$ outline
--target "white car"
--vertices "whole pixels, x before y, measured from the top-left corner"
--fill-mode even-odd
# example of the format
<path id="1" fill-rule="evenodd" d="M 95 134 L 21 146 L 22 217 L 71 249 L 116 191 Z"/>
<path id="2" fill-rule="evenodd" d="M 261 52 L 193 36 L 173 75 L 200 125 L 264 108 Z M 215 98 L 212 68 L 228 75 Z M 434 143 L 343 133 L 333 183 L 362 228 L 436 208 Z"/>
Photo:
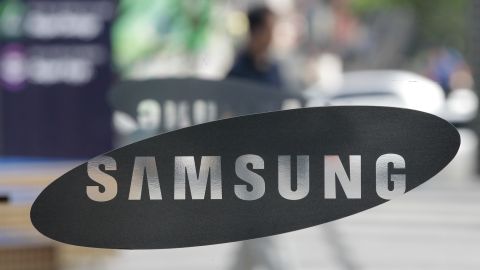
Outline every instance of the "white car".
<path id="1" fill-rule="evenodd" d="M 455 89 L 447 98 L 439 84 L 423 76 L 407 71 L 381 70 L 375 70 L 371 71 L 363 71 L 349 72 L 345 73 L 341 84 L 328 95 L 321 95 L 319 89 L 312 88 L 306 91 L 306 96 L 310 106 L 324 106 L 353 105 L 386 106 L 406 108 L 427 112 L 441 117 L 453 123 L 466 123 L 472 120 L 476 116 L 478 108 L 478 99 L 472 90 L 464 89 Z"/>

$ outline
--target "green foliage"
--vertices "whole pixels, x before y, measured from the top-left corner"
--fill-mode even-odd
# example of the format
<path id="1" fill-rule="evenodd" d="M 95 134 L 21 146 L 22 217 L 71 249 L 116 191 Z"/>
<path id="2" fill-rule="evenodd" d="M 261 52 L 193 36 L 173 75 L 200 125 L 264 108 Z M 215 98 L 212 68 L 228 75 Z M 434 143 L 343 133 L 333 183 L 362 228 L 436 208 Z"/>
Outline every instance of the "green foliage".
<path id="1" fill-rule="evenodd" d="M 115 65 L 121 69 L 127 69 L 137 62 L 147 59 L 160 52 L 170 54 L 194 54 L 204 45 L 210 29 L 211 29 L 212 4 L 212 0 L 185 0 L 181 1 L 175 0 L 121 0 L 119 4 L 119 14 L 112 30 L 112 43 Z"/>
<path id="2" fill-rule="evenodd" d="M 464 50 L 466 46 L 466 41 L 468 16 L 468 10 L 471 0 L 352 0 L 351 4 L 354 11 L 361 15 L 366 15 L 383 10 L 388 9 L 401 8 L 413 11 L 416 19 L 417 31 L 417 44 L 422 47 L 437 46 L 446 46 Z"/>

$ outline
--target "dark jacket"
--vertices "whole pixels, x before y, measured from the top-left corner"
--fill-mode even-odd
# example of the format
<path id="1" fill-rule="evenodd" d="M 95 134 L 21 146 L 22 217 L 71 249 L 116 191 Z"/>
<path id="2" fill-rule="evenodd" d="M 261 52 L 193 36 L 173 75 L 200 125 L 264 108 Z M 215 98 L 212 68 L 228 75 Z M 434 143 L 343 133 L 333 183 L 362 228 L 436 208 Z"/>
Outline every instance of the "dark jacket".
<path id="1" fill-rule="evenodd" d="M 268 64 L 264 69 L 257 68 L 251 56 L 248 52 L 241 52 L 236 58 L 233 66 L 229 73 L 228 72 L 227 78 L 235 78 L 246 79 L 269 85 L 276 88 L 280 90 L 284 87 L 284 83 L 281 77 L 279 69 L 278 64 L 273 62 Z"/>

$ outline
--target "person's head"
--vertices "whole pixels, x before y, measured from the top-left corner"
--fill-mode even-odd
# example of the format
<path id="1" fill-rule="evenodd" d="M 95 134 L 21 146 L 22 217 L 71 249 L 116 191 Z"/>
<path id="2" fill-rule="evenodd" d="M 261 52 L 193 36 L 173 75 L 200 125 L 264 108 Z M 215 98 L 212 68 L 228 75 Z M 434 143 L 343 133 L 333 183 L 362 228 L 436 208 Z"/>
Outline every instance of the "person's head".
<path id="1" fill-rule="evenodd" d="M 249 31 L 250 37 L 249 42 L 249 46 L 253 53 L 259 54 L 263 54 L 267 52 L 272 42 L 274 26 L 275 24 L 275 15 L 268 7 L 264 6 L 255 6 L 248 11 Z"/>

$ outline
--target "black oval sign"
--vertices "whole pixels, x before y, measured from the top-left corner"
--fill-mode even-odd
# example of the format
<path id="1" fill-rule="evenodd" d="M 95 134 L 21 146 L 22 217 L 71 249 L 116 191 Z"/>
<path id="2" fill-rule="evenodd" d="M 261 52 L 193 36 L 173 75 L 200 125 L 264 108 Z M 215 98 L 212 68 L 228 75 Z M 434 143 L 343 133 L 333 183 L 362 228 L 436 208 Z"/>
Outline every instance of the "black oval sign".
<path id="1" fill-rule="evenodd" d="M 132 249 L 175 248 L 223 243 L 274 235 L 317 225 L 351 215 L 381 204 L 418 186 L 442 170 L 455 156 L 460 144 L 459 133 L 448 122 L 428 114 L 404 109 L 377 107 L 326 107 L 275 112 L 234 118 L 195 126 L 160 135 L 116 150 L 91 160 L 64 175 L 47 187 L 36 200 L 31 211 L 31 219 L 35 227 L 46 236 L 65 243 L 90 247 Z"/>
<path id="2" fill-rule="evenodd" d="M 117 83 L 109 94 L 109 100 L 114 109 L 124 112 L 134 117 L 138 115 L 143 102 L 152 100 L 158 103 L 163 125 L 159 126 L 159 131 L 172 131 L 169 127 L 165 126 L 169 113 L 184 114 L 192 124 L 202 124 L 195 120 L 194 113 L 198 110 L 197 105 L 206 109 L 211 105 L 214 111 L 212 116 L 206 118 L 216 120 L 228 116 L 235 116 L 279 110 L 283 108 L 291 108 L 293 102 L 296 108 L 304 105 L 305 100 L 299 96 L 286 93 L 278 89 L 246 80 L 236 79 L 228 79 L 220 81 L 206 80 L 194 78 L 185 78 L 179 79 L 170 78 L 141 81 L 130 80 Z M 203 114 L 212 114 L 212 112 L 205 112 L 199 111 Z"/>

